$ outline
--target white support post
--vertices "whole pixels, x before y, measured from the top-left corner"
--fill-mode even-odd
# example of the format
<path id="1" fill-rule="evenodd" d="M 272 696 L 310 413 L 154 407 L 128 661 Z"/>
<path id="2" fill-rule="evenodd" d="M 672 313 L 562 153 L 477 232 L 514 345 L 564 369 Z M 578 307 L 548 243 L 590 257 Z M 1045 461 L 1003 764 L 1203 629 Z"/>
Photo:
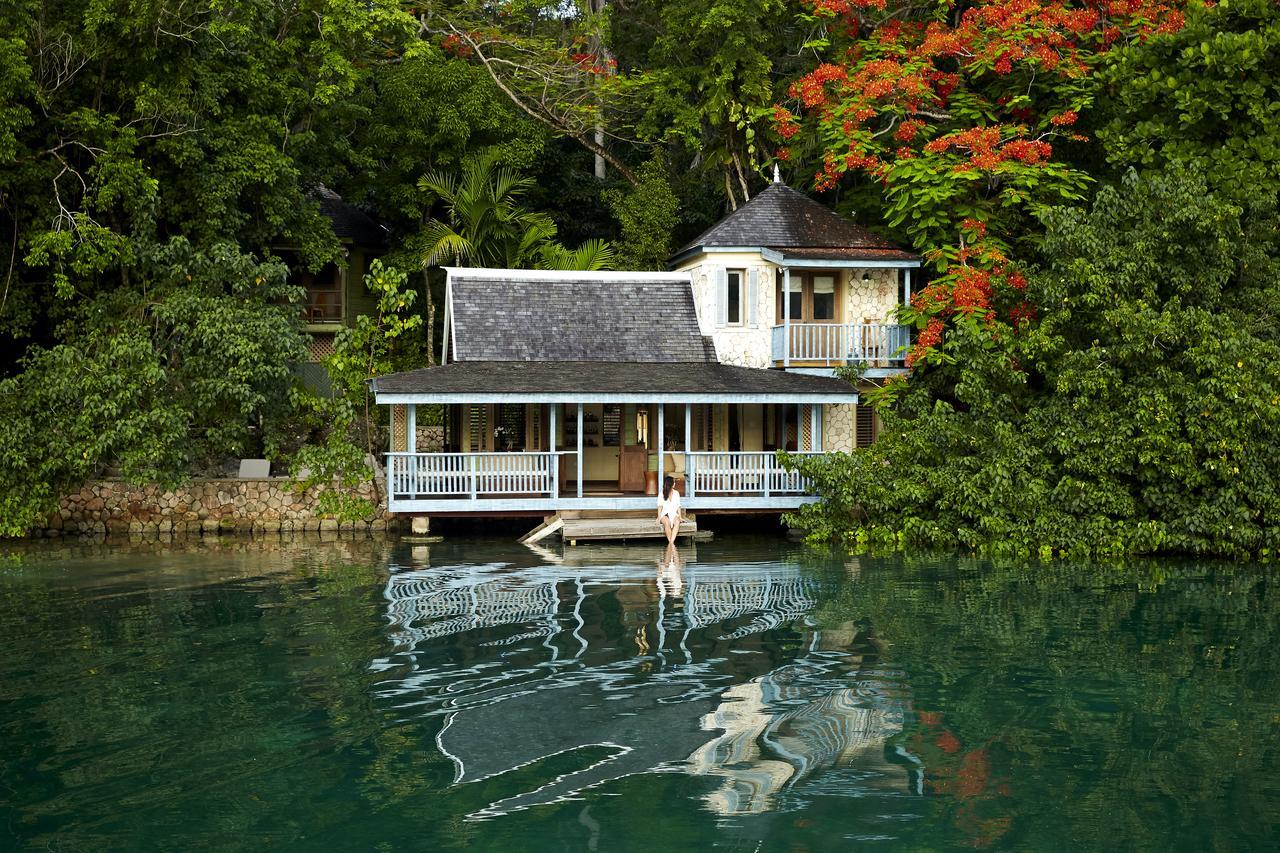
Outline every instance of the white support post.
<path id="1" fill-rule="evenodd" d="M 416 498 L 419 490 L 418 460 L 416 455 L 416 404 L 407 404 L 406 409 L 406 450 L 410 455 L 404 458 L 410 477 L 410 486 L 409 490 L 412 496 Z"/>
<path id="2" fill-rule="evenodd" d="M 686 497 L 692 488 L 692 445 L 692 404 L 684 403 L 684 428 L 685 436 L 684 443 L 685 463 L 684 467 L 685 475 L 685 485 Z"/>
<path id="3" fill-rule="evenodd" d="M 583 493 L 583 438 L 584 420 L 583 403 L 577 404 L 577 497 L 582 499 Z"/>
<path id="4" fill-rule="evenodd" d="M 810 406 L 811 414 L 811 445 L 810 450 L 815 451 L 821 450 L 821 410 L 822 408 L 820 404 L 814 404 Z"/>
<path id="5" fill-rule="evenodd" d="M 560 458 L 556 455 L 559 403 L 548 404 L 549 410 L 549 433 L 548 446 L 550 451 L 551 483 L 551 493 L 553 501 L 559 499 L 559 486 Z"/>
<path id="6" fill-rule="evenodd" d="M 660 492 L 664 481 L 664 462 L 665 450 L 664 446 L 665 428 L 665 403 L 658 403 L 657 435 L 655 443 L 658 455 L 657 461 L 658 465 L 658 482 Z"/>
<path id="7" fill-rule="evenodd" d="M 911 268 L 904 269 L 905 277 L 905 284 L 904 305 L 909 305 L 911 301 L 911 289 L 912 279 Z"/>
<path id="8" fill-rule="evenodd" d="M 784 284 L 783 291 L 783 334 L 784 350 L 783 354 L 784 368 L 789 367 L 791 350 L 790 307 L 790 267 L 783 267 L 783 280 Z"/>

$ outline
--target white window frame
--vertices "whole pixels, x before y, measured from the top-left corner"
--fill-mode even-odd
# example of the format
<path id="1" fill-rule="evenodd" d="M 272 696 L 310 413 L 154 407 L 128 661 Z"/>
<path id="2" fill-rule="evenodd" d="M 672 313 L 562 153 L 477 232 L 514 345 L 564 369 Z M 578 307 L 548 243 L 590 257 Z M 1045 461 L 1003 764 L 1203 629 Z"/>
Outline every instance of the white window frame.
<path id="1" fill-rule="evenodd" d="M 724 309 L 724 325 L 728 327 L 739 328 L 746 325 L 747 307 L 747 270 L 739 268 L 730 268 L 725 270 L 723 299 Z M 739 315 L 736 321 L 729 316 L 729 309 L 730 303 L 729 296 L 731 283 L 735 278 L 738 291 L 738 307 Z"/>

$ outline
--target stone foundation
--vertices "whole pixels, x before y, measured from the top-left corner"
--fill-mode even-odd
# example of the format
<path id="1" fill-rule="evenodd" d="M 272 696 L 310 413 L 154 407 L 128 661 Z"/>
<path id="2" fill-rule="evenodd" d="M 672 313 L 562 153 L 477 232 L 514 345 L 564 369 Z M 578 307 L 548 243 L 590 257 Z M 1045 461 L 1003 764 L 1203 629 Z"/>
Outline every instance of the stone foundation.
<path id="1" fill-rule="evenodd" d="M 328 487 L 316 487 L 300 492 L 290 478 L 222 479 L 193 480 L 171 491 L 152 485 L 137 487 L 119 480 L 89 481 L 78 491 L 61 498 L 59 509 L 42 529 L 32 535 L 56 536 L 65 534 L 216 535 L 223 533 L 342 532 L 381 531 L 398 529 L 400 517 L 381 511 L 367 521 L 341 522 L 318 515 L 318 495 Z M 373 500 L 373 484 L 368 482 L 355 491 L 360 497 Z"/>

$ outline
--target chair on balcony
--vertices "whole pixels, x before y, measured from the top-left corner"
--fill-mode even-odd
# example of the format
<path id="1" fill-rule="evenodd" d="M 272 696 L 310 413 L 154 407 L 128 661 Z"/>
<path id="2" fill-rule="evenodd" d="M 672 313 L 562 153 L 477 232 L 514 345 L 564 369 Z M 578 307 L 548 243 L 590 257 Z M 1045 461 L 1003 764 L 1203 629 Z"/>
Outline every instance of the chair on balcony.
<path id="1" fill-rule="evenodd" d="M 682 452 L 668 450 L 664 457 L 664 474 L 674 477 L 675 487 L 682 495 L 687 495 L 686 482 L 686 455 Z"/>

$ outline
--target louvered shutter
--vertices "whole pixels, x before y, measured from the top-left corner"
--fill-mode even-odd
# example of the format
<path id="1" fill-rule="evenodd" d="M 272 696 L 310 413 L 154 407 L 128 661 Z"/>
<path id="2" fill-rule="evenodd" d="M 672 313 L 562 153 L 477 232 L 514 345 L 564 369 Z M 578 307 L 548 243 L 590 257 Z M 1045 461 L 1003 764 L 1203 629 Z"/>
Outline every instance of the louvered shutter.
<path id="1" fill-rule="evenodd" d="M 759 271 L 757 267 L 752 267 L 749 272 L 749 285 L 747 297 L 747 303 L 748 307 L 747 316 L 747 322 L 750 327 L 755 327 L 757 323 L 757 307 L 759 291 Z"/>
<path id="2" fill-rule="evenodd" d="M 728 323 L 727 274 L 725 267 L 715 267 L 713 276 L 716 298 L 716 325 L 724 328 Z"/>

